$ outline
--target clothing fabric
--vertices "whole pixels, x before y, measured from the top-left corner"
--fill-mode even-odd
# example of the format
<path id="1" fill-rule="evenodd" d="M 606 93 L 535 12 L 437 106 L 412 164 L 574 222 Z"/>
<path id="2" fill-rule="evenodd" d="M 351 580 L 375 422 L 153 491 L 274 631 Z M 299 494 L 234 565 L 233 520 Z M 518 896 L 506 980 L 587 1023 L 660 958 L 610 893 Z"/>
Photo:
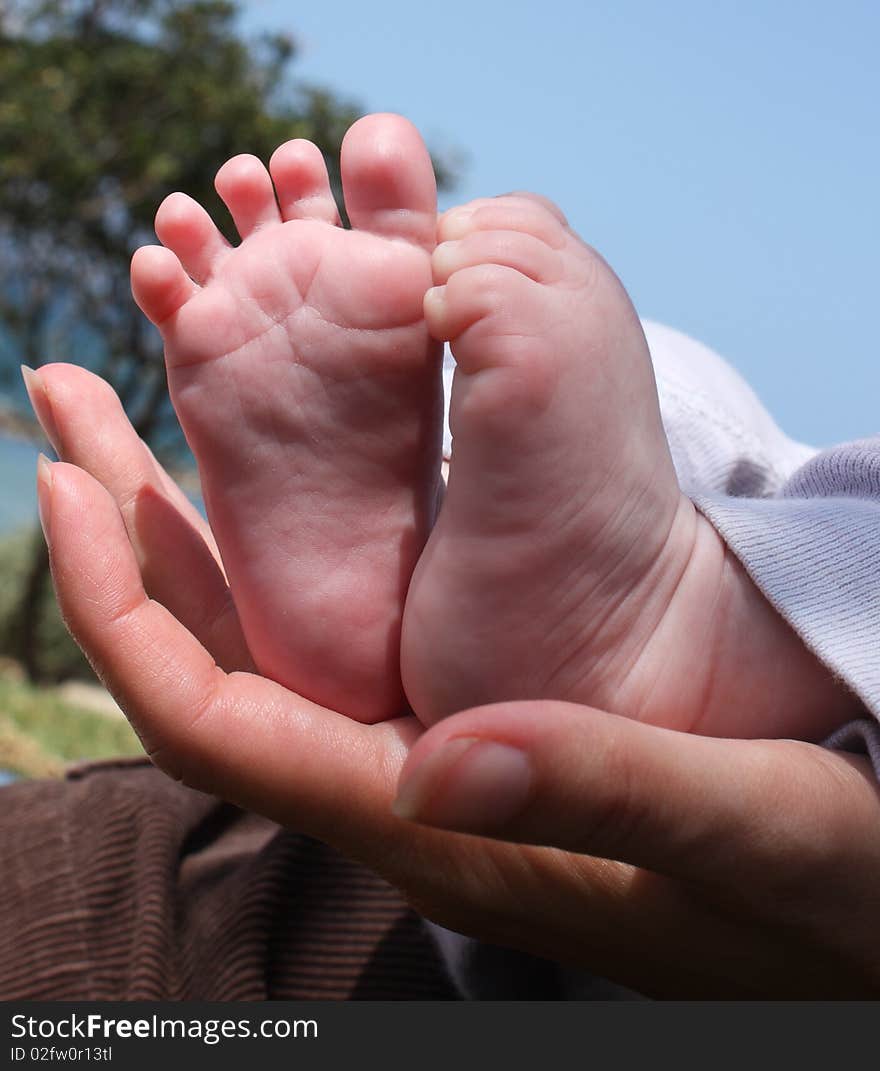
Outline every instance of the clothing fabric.
<path id="1" fill-rule="evenodd" d="M 874 717 L 880 716 L 880 658 L 877 653 L 880 630 L 880 435 L 819 451 L 785 437 L 743 379 L 713 351 L 671 329 L 650 323 L 644 325 L 655 368 L 662 414 L 681 486 L 724 539 L 761 591 L 818 658 L 851 688 Z"/>
<path id="2" fill-rule="evenodd" d="M 814 653 L 858 695 L 874 718 L 880 716 L 880 659 L 877 654 L 880 631 L 880 435 L 820 451 L 786 437 L 744 379 L 715 351 L 672 328 L 650 321 L 642 321 L 653 363 L 663 423 L 681 487 L 722 536 L 764 595 Z M 448 353 L 444 363 L 446 411 L 444 458 L 451 459 L 452 443 L 448 414 L 454 362 Z"/>
<path id="3" fill-rule="evenodd" d="M 514 952 L 480 944 L 422 921 L 384 881 L 314 840 L 173 783 L 144 762 L 87 765 L 60 782 L 19 784 L 0 789 L 0 999 L 197 999 L 230 1000 L 303 999 L 638 999 L 637 995 L 601 980 Z M 860 696 L 873 719 L 880 715 L 880 672 L 876 655 L 880 616 L 880 438 L 819 451 L 786 438 L 742 379 L 712 351 L 668 327 L 646 323 L 664 421 L 680 481 L 770 600 L 810 648 Z M 880 770 L 880 730 L 868 717 L 839 730 L 827 745 L 866 752 Z M 451 446 L 447 422 L 445 454 Z"/>
<path id="4" fill-rule="evenodd" d="M 421 919 L 385 881 L 321 843 L 175 783 L 143 760 L 85 765 L 61 781 L 16 783 L 0 790 L 0 999 L 7 1000 L 389 1000 L 458 999 L 458 992 Z"/>
<path id="5" fill-rule="evenodd" d="M 655 322 L 642 321 L 653 364 L 663 422 L 680 485 L 723 538 L 764 595 L 800 637 L 806 646 L 860 698 L 871 716 L 842 727 L 825 742 L 825 746 L 869 755 L 879 779 L 880 773 L 880 687 L 880 435 L 820 451 L 786 436 L 742 377 L 717 353 L 681 332 Z M 471 940 L 428 925 L 464 995 L 478 998 L 496 976 L 492 959 Z M 636 999 L 636 994 L 571 970 L 561 977 L 566 999 L 581 999 L 585 991 L 606 999 Z M 448 352 L 444 364 L 446 407 L 444 458 L 451 463 L 453 443 L 448 417 L 454 362 Z"/>

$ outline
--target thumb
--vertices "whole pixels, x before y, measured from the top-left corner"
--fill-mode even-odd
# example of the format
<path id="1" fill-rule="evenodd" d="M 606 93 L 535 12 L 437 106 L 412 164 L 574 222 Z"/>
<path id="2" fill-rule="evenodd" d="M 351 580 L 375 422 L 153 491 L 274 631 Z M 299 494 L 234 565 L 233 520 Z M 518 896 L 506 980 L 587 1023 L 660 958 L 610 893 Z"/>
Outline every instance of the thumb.
<path id="1" fill-rule="evenodd" d="M 716 881 L 738 880 L 767 866 L 817 857 L 828 843 L 837 843 L 852 818 L 853 797 L 843 792 L 835 757 L 813 746 L 792 741 L 746 741 L 700 737 L 658 728 L 575 704 L 546 701 L 496 704 L 458 714 L 429 729 L 413 748 L 401 772 L 395 814 L 420 823 L 517 842 L 539 844 L 620 861 L 683 878 Z M 876 792 L 855 776 L 852 790 L 877 818 Z"/>

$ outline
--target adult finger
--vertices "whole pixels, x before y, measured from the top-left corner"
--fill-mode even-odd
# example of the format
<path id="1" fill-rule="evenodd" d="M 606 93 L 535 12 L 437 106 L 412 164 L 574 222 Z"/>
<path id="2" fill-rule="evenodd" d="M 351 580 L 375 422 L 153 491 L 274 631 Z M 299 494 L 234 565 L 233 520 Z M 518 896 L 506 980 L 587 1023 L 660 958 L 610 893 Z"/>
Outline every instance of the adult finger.
<path id="1" fill-rule="evenodd" d="M 25 380 L 34 410 L 59 457 L 90 473 L 114 498 L 140 566 L 145 588 L 206 645 L 219 664 L 228 669 L 251 669 L 251 660 L 211 531 L 205 520 L 159 464 L 132 427 L 114 391 L 104 380 L 80 367 L 61 363 L 25 371 Z"/>
<path id="2" fill-rule="evenodd" d="M 829 874 L 842 858 L 880 859 L 880 804 L 876 784 L 857 761 L 844 762 L 814 746 L 792 741 L 742 741 L 700 737 L 650 726 L 574 704 L 552 702 L 504 703 L 455 715 L 429 730 L 415 746 L 403 769 L 395 813 L 426 824 L 518 842 L 547 845 L 631 864 L 675 877 L 722 884 L 764 878 L 769 868 L 795 882 L 820 867 Z"/>
<path id="3" fill-rule="evenodd" d="M 154 762 L 173 777 L 336 843 L 401 824 L 388 813 L 393 783 L 405 755 L 405 735 L 388 726 L 381 734 L 291 693 L 273 682 L 249 673 L 224 673 L 197 639 L 160 604 L 148 598 L 118 511 L 110 495 L 89 475 L 70 465 L 44 463 L 39 483 L 41 514 L 48 541 L 56 591 L 68 626 L 138 732 Z"/>
<path id="4" fill-rule="evenodd" d="M 155 761 L 172 776 L 315 836 L 383 871 L 433 916 L 458 930 L 528 947 L 541 954 L 568 957 L 649 991 L 669 991 L 671 966 L 690 980 L 726 973 L 745 947 L 747 981 L 755 972 L 753 956 L 767 944 L 767 926 L 761 925 L 752 941 L 742 925 L 701 906 L 694 890 L 666 879 L 644 880 L 631 868 L 548 849 L 521 847 L 416 827 L 389 814 L 392 788 L 418 730 L 413 721 L 366 726 L 319 707 L 260 677 L 221 671 L 196 639 L 160 605 L 148 599 L 118 511 L 110 495 L 89 475 L 70 465 L 43 463 L 40 479 L 41 516 L 47 533 L 56 588 L 65 617 L 75 635 L 139 731 Z M 480 711 L 462 717 L 472 733 L 479 730 Z M 785 947 L 776 959 L 790 975 L 790 955 Z M 694 952 L 679 966 L 684 940 L 693 942 Z M 498 731 L 495 709 L 482 727 Z M 435 742 L 439 732 L 458 718 L 432 729 Z M 520 744 L 534 739 L 524 728 Z"/>

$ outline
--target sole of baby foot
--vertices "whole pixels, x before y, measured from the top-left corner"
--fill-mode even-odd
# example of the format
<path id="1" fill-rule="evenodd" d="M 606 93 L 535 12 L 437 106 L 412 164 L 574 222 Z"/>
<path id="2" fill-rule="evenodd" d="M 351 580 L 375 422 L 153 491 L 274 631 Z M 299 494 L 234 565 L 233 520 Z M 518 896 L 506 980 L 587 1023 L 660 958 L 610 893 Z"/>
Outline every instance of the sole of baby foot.
<path id="1" fill-rule="evenodd" d="M 425 297 L 426 318 L 434 337 L 449 341 L 457 363 L 450 407 L 453 453 L 444 505 L 409 588 L 401 660 L 409 703 L 426 725 L 463 708 L 499 701 L 538 698 L 577 701 L 668 727 L 731 736 L 821 735 L 853 706 L 755 588 L 709 524 L 680 491 L 661 421 L 650 356 L 638 317 L 621 283 L 600 256 L 572 233 L 559 210 L 533 195 L 512 195 L 472 203 L 441 218 L 432 266 L 434 286 Z"/>
<path id="2" fill-rule="evenodd" d="M 132 286 L 137 302 L 163 334 L 171 397 L 199 466 L 206 505 L 252 657 L 260 672 L 308 698 L 368 723 L 399 715 L 404 703 L 398 664 L 404 594 L 436 513 L 442 405 L 439 346 L 428 334 L 422 312 L 436 227 L 436 192 L 431 158 L 414 127 L 398 116 L 373 115 L 356 122 L 342 143 L 341 166 L 350 230 L 342 229 L 322 155 L 313 144 L 298 139 L 279 148 L 267 168 L 255 157 L 238 156 L 222 167 L 215 182 L 242 239 L 230 247 L 201 206 L 179 193 L 160 206 L 155 227 L 164 247 L 141 248 L 132 262 Z"/>

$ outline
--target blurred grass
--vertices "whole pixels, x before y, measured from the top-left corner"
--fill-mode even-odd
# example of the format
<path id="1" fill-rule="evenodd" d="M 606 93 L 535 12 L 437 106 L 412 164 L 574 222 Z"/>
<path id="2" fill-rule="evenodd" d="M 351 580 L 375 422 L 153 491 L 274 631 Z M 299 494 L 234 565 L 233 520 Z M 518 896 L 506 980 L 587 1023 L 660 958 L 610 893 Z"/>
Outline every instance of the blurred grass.
<path id="1" fill-rule="evenodd" d="M 66 764 L 78 760 L 140 755 L 144 752 L 137 737 L 123 717 L 96 712 L 68 703 L 48 688 L 41 688 L 0 675 L 0 766 L 24 777 L 49 777 L 61 775 Z"/>
<path id="2" fill-rule="evenodd" d="M 62 775 L 67 764 L 76 761 L 143 754 L 143 750 L 135 734 L 123 717 L 71 703 L 49 686 L 37 686 L 24 680 L 18 666 L 8 658 L 11 644 L 10 622 L 30 560 L 35 531 L 22 530 L 0 540 L 0 768 L 23 777 L 54 777 Z M 66 630 L 49 584 L 46 593 L 39 633 L 40 668 L 49 681 L 73 679 L 97 684 L 90 667 Z"/>
<path id="3" fill-rule="evenodd" d="M 57 605 L 51 583 L 47 583 L 44 595 L 38 636 L 40 659 L 41 678 L 53 681 L 72 679 L 95 681 L 94 675 L 87 661 L 67 631 Z M 0 656 L 15 654 L 12 649 L 11 618 L 17 606 L 26 573 L 30 566 L 34 542 L 39 529 L 27 527 L 14 532 L 0 539 Z"/>

